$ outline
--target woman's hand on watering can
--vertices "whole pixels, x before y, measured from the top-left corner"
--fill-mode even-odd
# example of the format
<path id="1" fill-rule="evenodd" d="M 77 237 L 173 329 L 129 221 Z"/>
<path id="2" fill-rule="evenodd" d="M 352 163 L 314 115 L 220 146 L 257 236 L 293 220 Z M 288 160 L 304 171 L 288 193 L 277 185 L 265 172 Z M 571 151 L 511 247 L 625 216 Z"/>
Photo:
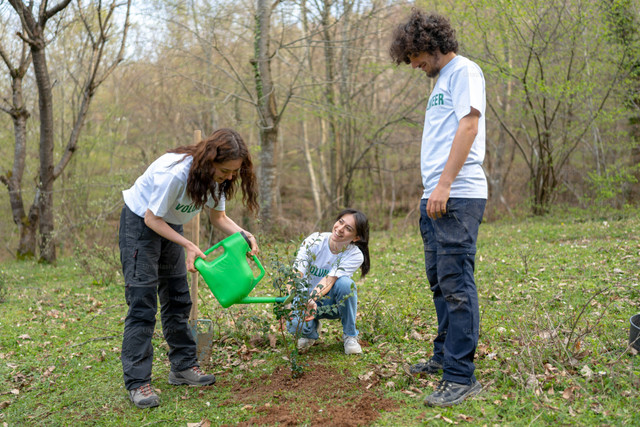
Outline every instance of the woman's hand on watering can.
<path id="1" fill-rule="evenodd" d="M 251 250 L 248 255 L 254 256 L 259 254 L 259 249 L 256 238 L 253 234 L 246 232 L 245 233 L 251 244 Z"/>
<path id="2" fill-rule="evenodd" d="M 187 246 L 186 249 L 187 254 L 186 259 L 187 270 L 192 273 L 198 272 L 197 271 L 194 264 L 197 257 L 204 259 L 206 259 L 206 255 L 194 244 L 190 242 L 190 245 Z"/>
<path id="3" fill-rule="evenodd" d="M 304 321 L 307 322 L 314 319 L 316 315 L 317 311 L 317 305 L 316 301 L 312 298 L 310 298 L 307 303 L 305 314 L 305 317 Z"/>

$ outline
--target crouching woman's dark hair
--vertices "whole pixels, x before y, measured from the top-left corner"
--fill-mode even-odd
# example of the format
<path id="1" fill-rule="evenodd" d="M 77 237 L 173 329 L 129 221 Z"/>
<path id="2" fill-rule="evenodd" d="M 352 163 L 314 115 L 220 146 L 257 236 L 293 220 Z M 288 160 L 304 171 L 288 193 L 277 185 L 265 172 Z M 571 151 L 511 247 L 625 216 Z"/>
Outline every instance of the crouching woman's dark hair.
<path id="1" fill-rule="evenodd" d="M 361 267 L 361 277 L 364 278 L 370 270 L 369 241 L 369 224 L 366 215 L 359 210 L 347 208 L 341 211 L 336 218 L 336 222 L 344 216 L 348 214 L 352 214 L 355 221 L 357 241 L 351 242 L 360 249 L 364 257 Z"/>

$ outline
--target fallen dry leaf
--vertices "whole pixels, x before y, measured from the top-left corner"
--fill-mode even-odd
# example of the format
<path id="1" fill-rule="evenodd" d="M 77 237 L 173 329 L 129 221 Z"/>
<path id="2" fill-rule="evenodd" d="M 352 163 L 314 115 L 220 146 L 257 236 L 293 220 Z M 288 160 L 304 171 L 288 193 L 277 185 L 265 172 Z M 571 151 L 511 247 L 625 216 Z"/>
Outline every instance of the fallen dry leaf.
<path id="1" fill-rule="evenodd" d="M 565 399 L 571 401 L 574 399 L 574 391 L 578 388 L 576 387 L 568 387 L 563 391 L 562 396 Z"/>
<path id="2" fill-rule="evenodd" d="M 411 336 L 410 334 L 411 339 L 418 341 L 422 341 L 423 339 L 422 335 L 416 331 L 415 330 L 411 332 Z"/>
<path id="3" fill-rule="evenodd" d="M 417 394 L 422 394 L 422 390 L 421 390 L 414 386 L 410 386 L 412 387 L 409 387 L 409 391 L 410 390 Z"/>
<path id="4" fill-rule="evenodd" d="M 580 371 L 581 374 L 587 379 L 591 379 L 593 375 L 593 371 L 590 369 L 588 365 L 585 365 Z"/>
<path id="5" fill-rule="evenodd" d="M 358 376 L 359 380 L 364 381 L 369 381 L 374 374 L 374 372 L 372 371 L 370 371 L 365 374 L 362 374 Z"/>
<path id="6" fill-rule="evenodd" d="M 49 366 L 43 373 L 43 377 L 47 377 L 57 368 L 54 366 Z"/>
<path id="7" fill-rule="evenodd" d="M 473 417 L 468 416 L 464 414 L 459 414 L 458 417 L 459 418 L 466 422 L 471 422 L 473 421 Z"/>
<path id="8" fill-rule="evenodd" d="M 268 334 L 269 344 L 271 348 L 276 348 L 277 346 L 277 338 L 275 334 L 270 334 L 272 333 Z"/>
<path id="9" fill-rule="evenodd" d="M 435 419 L 439 419 L 447 423 L 452 424 L 457 424 L 452 420 L 440 414 L 438 414 L 433 418 Z"/>

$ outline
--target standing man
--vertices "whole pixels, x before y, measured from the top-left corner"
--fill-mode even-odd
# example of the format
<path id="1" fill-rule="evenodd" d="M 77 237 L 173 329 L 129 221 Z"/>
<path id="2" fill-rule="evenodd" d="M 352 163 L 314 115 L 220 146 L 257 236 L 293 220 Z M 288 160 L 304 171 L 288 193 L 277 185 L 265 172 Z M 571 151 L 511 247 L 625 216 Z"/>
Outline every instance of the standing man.
<path id="1" fill-rule="evenodd" d="M 428 362 L 411 366 L 411 372 L 415 374 L 435 374 L 442 370 L 443 377 L 435 392 L 425 398 L 425 404 L 432 406 L 451 406 L 479 393 L 483 388 L 474 375 L 475 367 L 473 361 L 479 334 L 479 308 L 474 273 L 477 234 L 484 212 L 487 196 L 487 184 L 482 165 L 485 153 L 485 84 L 482 71 L 474 62 L 457 54 L 458 46 L 454 31 L 446 18 L 436 14 L 428 15 L 414 8 L 407 21 L 396 27 L 389 53 L 396 64 L 405 63 L 422 70 L 431 78 L 437 78 L 426 109 L 421 151 L 421 169 L 424 192 L 420 206 L 420 227 L 424 245 L 426 272 L 433 296 L 438 322 L 438 334 L 434 341 L 434 355 Z"/>

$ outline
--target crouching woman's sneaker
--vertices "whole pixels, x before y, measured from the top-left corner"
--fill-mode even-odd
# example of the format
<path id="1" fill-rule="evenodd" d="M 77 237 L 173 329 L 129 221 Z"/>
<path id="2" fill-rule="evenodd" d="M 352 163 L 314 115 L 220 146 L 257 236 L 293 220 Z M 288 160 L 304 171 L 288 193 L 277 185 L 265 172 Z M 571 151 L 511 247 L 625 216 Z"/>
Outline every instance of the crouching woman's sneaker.
<path id="1" fill-rule="evenodd" d="M 362 349 L 358 341 L 357 336 L 349 336 L 343 335 L 344 346 L 344 350 L 345 354 L 362 354 Z"/>
<path id="2" fill-rule="evenodd" d="M 139 408 L 143 409 L 147 408 L 156 407 L 160 404 L 160 400 L 150 384 L 146 384 L 135 389 L 129 390 L 129 396 L 134 405 Z"/>
<path id="3" fill-rule="evenodd" d="M 171 371 L 168 380 L 169 384 L 174 385 L 181 385 L 204 386 L 213 384 L 216 380 L 215 375 L 207 375 L 202 372 L 198 366 L 195 366 L 186 370 L 178 372 Z"/>

